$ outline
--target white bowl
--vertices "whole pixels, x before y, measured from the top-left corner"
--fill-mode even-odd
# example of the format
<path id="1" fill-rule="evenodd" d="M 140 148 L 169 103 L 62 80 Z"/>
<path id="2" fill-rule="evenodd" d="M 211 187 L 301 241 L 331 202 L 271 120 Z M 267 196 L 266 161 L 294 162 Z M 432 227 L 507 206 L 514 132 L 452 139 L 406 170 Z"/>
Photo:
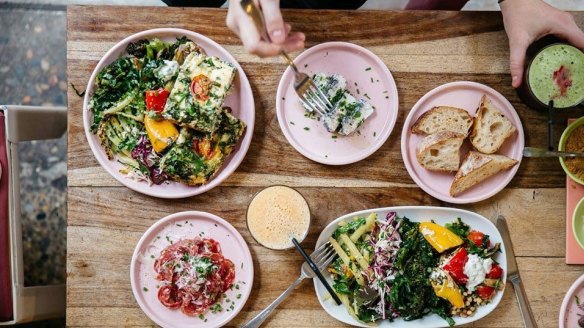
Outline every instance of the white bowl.
<path id="1" fill-rule="evenodd" d="M 432 220 L 441 225 L 452 222 L 458 218 L 475 230 L 480 231 L 490 236 L 490 240 L 494 243 L 501 243 L 501 252 L 496 254 L 494 258 L 499 264 L 503 270 L 502 282 L 506 284 L 507 264 L 504 245 L 500 233 L 491 221 L 480 215 L 469 211 L 451 208 L 424 206 L 405 206 L 401 207 L 391 207 L 365 210 L 348 214 L 336 219 L 326 226 L 317 240 L 316 247 L 326 242 L 342 220 L 349 220 L 357 216 L 365 217 L 371 213 L 377 213 L 378 220 L 384 219 L 388 212 L 395 211 L 399 217 L 406 217 L 415 222 L 428 221 Z M 332 298 L 325 296 L 329 293 L 318 279 L 314 279 L 316 294 L 321 305 L 329 315 L 340 321 L 354 326 L 365 327 L 372 327 L 351 317 L 343 305 L 338 306 Z M 448 327 L 447 322 L 436 314 L 430 314 L 422 318 L 411 321 L 405 321 L 399 317 L 392 322 L 388 320 L 381 320 L 376 322 L 378 327 L 412 327 L 425 328 Z M 467 324 L 479 320 L 492 312 L 501 301 L 504 290 L 497 292 L 489 304 L 479 307 L 473 316 L 465 318 L 459 317 L 453 317 L 457 325 Z M 328 274 L 326 279 L 332 284 L 332 280 Z"/>

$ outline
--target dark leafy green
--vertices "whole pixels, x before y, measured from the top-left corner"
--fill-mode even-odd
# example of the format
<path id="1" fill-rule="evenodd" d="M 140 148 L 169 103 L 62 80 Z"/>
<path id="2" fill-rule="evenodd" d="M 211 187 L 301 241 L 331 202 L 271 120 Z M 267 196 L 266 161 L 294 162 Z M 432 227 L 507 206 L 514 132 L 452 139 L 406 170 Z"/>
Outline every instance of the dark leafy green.
<path id="1" fill-rule="evenodd" d="M 95 133 L 101 121 L 104 117 L 104 112 L 118 105 L 138 90 L 140 86 L 140 75 L 139 71 L 132 60 L 126 56 L 118 59 L 100 71 L 96 78 L 96 84 L 95 91 L 91 99 L 90 104 L 94 114 L 93 118 L 92 131 Z"/>
<path id="2" fill-rule="evenodd" d="M 402 221 L 398 230 L 403 241 L 402 246 L 398 252 L 395 264 L 399 272 L 396 276 L 389 296 L 389 300 L 394 308 L 404 320 L 408 321 L 420 318 L 430 313 L 436 313 L 447 321 L 451 325 L 455 324 L 449 314 L 450 305 L 447 301 L 436 296 L 430 283 L 429 278 L 432 268 L 437 266 L 440 256 L 424 238 L 418 230 L 419 223 L 415 222 L 411 222 L 407 217 L 398 219 Z"/>

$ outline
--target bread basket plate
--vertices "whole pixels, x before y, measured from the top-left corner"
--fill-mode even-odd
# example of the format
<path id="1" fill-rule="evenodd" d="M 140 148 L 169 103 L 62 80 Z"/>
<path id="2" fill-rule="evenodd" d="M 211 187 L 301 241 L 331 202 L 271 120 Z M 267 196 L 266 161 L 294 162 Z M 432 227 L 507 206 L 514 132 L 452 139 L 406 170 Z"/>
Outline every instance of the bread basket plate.
<path id="1" fill-rule="evenodd" d="M 253 133 L 255 117 L 255 108 L 253 94 L 248 80 L 242 68 L 231 54 L 216 42 L 198 33 L 182 29 L 172 28 L 159 28 L 144 31 L 134 34 L 117 43 L 104 55 L 95 68 L 89 80 L 83 102 L 83 120 L 86 137 L 93 154 L 102 167 L 113 177 L 123 185 L 138 192 L 151 196 L 162 198 L 182 198 L 201 194 L 217 186 L 235 171 L 244 158 L 251 143 Z M 90 131 L 94 113 L 87 108 L 95 88 L 95 80 L 98 73 L 106 66 L 110 64 L 118 58 L 126 55 L 126 48 L 129 43 L 144 39 L 158 38 L 167 42 L 173 42 L 184 35 L 196 43 L 210 56 L 216 56 L 223 60 L 231 62 L 236 68 L 237 72 L 232 85 L 232 90 L 225 100 L 224 105 L 231 107 L 233 115 L 246 123 L 246 130 L 239 143 L 213 178 L 206 184 L 199 186 L 190 186 L 177 182 L 166 182 L 159 185 L 150 185 L 145 181 L 132 180 L 120 172 L 123 165 L 115 160 L 109 160 L 104 149 L 101 145 L 98 136 Z"/>
<path id="2" fill-rule="evenodd" d="M 133 295 L 143 312 L 157 324 L 163 327 L 186 327 L 207 328 L 224 326 L 239 313 L 244 306 L 252 290 L 254 271 L 253 263 L 250 251 L 244 239 L 232 225 L 223 219 L 210 213 L 195 211 L 186 211 L 173 214 L 163 218 L 156 222 L 146 231 L 137 244 L 133 254 L 130 269 L 130 278 Z M 165 307 L 158 299 L 158 289 L 162 284 L 156 277 L 154 266 L 155 259 L 159 257 L 162 250 L 171 244 L 183 239 L 192 239 L 196 237 L 211 238 L 219 242 L 223 256 L 233 262 L 235 271 L 233 286 L 216 304 L 221 304 L 222 310 L 218 311 L 207 310 L 202 316 L 189 316 L 183 313 L 178 308 L 172 309 Z"/>
<path id="3" fill-rule="evenodd" d="M 355 217 L 365 217 L 372 213 L 376 213 L 378 220 L 384 219 L 389 212 L 396 212 L 398 217 L 406 217 L 414 222 L 418 222 L 434 220 L 438 224 L 442 225 L 453 222 L 459 218 L 471 228 L 489 235 L 492 243 L 501 243 L 501 252 L 496 254 L 494 258 L 499 264 L 503 270 L 502 281 L 505 285 L 507 272 L 506 250 L 499 232 L 493 223 L 483 216 L 473 212 L 454 208 L 425 206 L 398 206 L 385 208 L 369 209 L 344 215 L 334 220 L 323 229 L 316 243 L 315 248 L 326 242 L 336 229 L 341 221 L 348 222 Z M 318 300 L 327 313 L 336 319 L 352 326 L 367 327 L 396 327 L 405 328 L 410 327 L 425 328 L 448 327 L 448 323 L 436 314 L 430 314 L 420 319 L 408 321 L 398 318 L 391 322 L 387 320 L 376 321 L 376 325 L 367 324 L 353 318 L 347 311 L 344 305 L 337 305 L 328 293 L 326 289 L 318 279 L 313 279 Z M 503 297 L 504 290 L 496 292 L 490 303 L 479 307 L 473 316 L 464 318 L 460 317 L 453 317 L 457 325 L 464 325 L 478 320 L 493 312 Z M 327 274 L 327 280 L 332 284 L 331 277 Z"/>
<path id="4" fill-rule="evenodd" d="M 362 98 L 370 103 L 375 109 L 373 114 L 352 135 L 335 137 L 325 129 L 322 121 L 305 117 L 305 110 L 301 105 L 294 89 L 294 75 L 291 68 L 287 69 L 280 80 L 277 92 L 276 109 L 279 125 L 288 142 L 300 153 L 311 160 L 327 165 L 342 165 L 354 163 L 366 158 L 379 149 L 389 137 L 397 120 L 398 108 L 398 97 L 396 84 L 387 66 L 372 52 L 360 46 L 344 42 L 328 42 L 311 47 L 298 56 L 294 61 L 300 70 L 311 76 L 316 73 L 339 74 L 346 78 L 348 91 L 357 99 Z"/>
<path id="5" fill-rule="evenodd" d="M 478 202 L 489 198 L 501 191 L 511 180 L 518 170 L 522 157 L 522 153 L 524 146 L 524 134 L 520 119 L 510 102 L 497 91 L 487 86 L 474 82 L 461 81 L 444 84 L 425 94 L 413 107 L 405 120 L 401 138 L 401 150 L 404 163 L 409 174 L 416 184 L 426 192 L 437 199 L 450 203 L 462 204 Z M 430 171 L 418 163 L 416 156 L 416 146 L 425 137 L 411 133 L 411 127 L 420 116 L 435 106 L 451 106 L 466 109 L 473 118 L 478 108 L 480 100 L 483 95 L 487 96 L 492 102 L 511 122 L 518 131 L 506 140 L 496 154 L 501 154 L 518 161 L 517 165 L 506 171 L 500 172 L 457 196 L 453 198 L 449 192 L 455 173 L 446 173 Z M 463 159 L 470 147 L 469 142 L 465 141 L 461 153 Z"/>
<path id="6" fill-rule="evenodd" d="M 581 310 L 578 303 L 583 304 L 580 302 L 584 301 L 584 275 L 582 275 L 573 283 L 567 292 L 562 302 L 559 314 L 559 327 L 564 328 L 579 327 L 579 320 L 582 315 L 584 315 L 584 310 Z"/>

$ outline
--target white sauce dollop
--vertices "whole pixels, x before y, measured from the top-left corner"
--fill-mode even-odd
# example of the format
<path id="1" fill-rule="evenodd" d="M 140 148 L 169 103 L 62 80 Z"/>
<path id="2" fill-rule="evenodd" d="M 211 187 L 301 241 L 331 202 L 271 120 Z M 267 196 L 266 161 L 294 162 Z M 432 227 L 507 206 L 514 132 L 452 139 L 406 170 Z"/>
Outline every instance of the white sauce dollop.
<path id="1" fill-rule="evenodd" d="M 484 259 L 475 254 L 470 254 L 466 263 L 464 267 L 464 274 L 468 277 L 468 281 L 465 287 L 470 291 L 474 291 L 476 286 L 482 283 L 485 279 L 486 274 L 490 271 L 493 263 L 492 258 Z"/>
<path id="2" fill-rule="evenodd" d="M 177 62 L 176 61 L 172 61 L 164 60 L 162 65 L 155 70 L 155 74 L 157 78 L 161 79 L 162 81 L 166 82 L 172 79 L 178 72 L 179 66 Z"/>

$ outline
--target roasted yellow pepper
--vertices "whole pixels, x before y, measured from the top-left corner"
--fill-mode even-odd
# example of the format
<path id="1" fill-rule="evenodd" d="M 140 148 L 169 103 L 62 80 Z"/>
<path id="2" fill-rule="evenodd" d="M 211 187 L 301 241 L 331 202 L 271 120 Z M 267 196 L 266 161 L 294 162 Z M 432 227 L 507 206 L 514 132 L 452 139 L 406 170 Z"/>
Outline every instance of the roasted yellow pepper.
<path id="1" fill-rule="evenodd" d="M 430 222 L 422 222 L 419 226 L 419 231 L 424 237 L 433 247 L 437 251 L 441 253 L 451 248 L 461 245 L 463 241 L 460 237 L 446 228 L 434 223 Z"/>
<path id="2" fill-rule="evenodd" d="M 449 279 L 444 279 L 440 285 L 433 281 L 432 284 L 435 294 L 439 297 L 447 300 L 456 308 L 460 308 L 464 307 L 464 300 L 462 295 L 460 291 L 457 287 L 455 283 Z"/>
<path id="3" fill-rule="evenodd" d="M 156 120 L 148 116 L 150 115 L 144 115 L 144 122 L 147 134 L 150 140 L 153 147 L 154 151 L 158 153 L 161 152 L 169 146 L 173 142 L 178 138 L 179 132 L 175 126 L 171 121 L 167 120 Z"/>

